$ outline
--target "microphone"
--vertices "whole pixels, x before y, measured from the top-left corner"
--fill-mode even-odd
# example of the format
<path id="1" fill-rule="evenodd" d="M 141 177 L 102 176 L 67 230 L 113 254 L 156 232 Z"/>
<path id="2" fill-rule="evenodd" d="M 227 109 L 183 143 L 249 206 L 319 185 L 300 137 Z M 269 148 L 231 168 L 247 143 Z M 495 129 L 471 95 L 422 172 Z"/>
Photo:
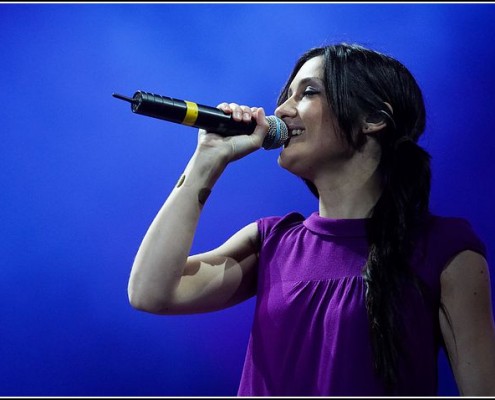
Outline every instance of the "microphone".
<path id="1" fill-rule="evenodd" d="M 111 96 L 131 103 L 131 109 L 133 113 L 139 114 L 176 123 L 190 126 L 206 130 L 208 132 L 213 132 L 225 137 L 253 133 L 257 122 L 253 120 L 249 123 L 234 120 L 231 115 L 225 113 L 217 108 L 203 105 L 192 102 L 159 95 L 142 91 L 136 91 L 132 98 L 113 93 Z M 269 130 L 263 142 L 262 147 L 267 150 L 275 149 L 280 147 L 288 140 L 288 129 L 286 124 L 280 119 L 274 116 L 267 116 L 266 118 L 269 125 Z"/>

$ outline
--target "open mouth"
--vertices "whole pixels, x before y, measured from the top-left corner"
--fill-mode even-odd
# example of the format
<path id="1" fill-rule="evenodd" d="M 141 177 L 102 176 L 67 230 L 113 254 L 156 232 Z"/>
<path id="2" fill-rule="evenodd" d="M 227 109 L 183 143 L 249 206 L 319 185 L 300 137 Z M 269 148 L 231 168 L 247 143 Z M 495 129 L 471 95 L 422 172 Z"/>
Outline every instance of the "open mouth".
<path id="1" fill-rule="evenodd" d="M 289 144 L 292 138 L 295 137 L 302 135 L 305 131 L 304 129 L 290 129 L 289 132 L 288 139 L 286 140 L 284 144 L 284 148 L 286 148 Z"/>
<path id="2" fill-rule="evenodd" d="M 289 131 L 289 137 L 298 136 L 302 135 L 305 131 L 304 129 L 293 129 Z"/>

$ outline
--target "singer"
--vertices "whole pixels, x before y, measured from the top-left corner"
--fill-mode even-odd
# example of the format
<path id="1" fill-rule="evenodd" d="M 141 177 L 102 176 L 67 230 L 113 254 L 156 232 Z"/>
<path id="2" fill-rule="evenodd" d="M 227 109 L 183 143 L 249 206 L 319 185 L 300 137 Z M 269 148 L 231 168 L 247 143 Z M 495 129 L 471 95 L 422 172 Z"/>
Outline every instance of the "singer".
<path id="1" fill-rule="evenodd" d="M 224 102 L 217 108 L 248 125 L 254 118 L 256 125 L 252 133 L 226 137 L 200 129 L 195 152 L 151 224 L 137 252 L 129 278 L 128 293 L 131 305 L 141 311 L 164 315 L 208 312 L 231 307 L 256 295 L 255 314 L 237 396 L 435 396 L 437 392 L 437 355 L 441 345 L 446 349 L 461 396 L 495 396 L 495 332 L 485 244 L 466 219 L 432 214 L 429 209 L 430 181 L 430 154 L 417 142 L 425 129 L 426 110 L 421 91 L 411 72 L 395 58 L 361 46 L 340 43 L 308 50 L 297 62 L 280 94 L 275 115 L 286 123 L 289 135 L 278 157 L 279 166 L 301 178 L 318 200 L 318 208 L 308 217 L 294 211 L 286 215 L 261 217 L 232 235 L 225 243 L 202 254 L 189 254 L 195 231 L 211 190 L 229 164 L 261 148 L 269 128 L 263 109 Z"/>

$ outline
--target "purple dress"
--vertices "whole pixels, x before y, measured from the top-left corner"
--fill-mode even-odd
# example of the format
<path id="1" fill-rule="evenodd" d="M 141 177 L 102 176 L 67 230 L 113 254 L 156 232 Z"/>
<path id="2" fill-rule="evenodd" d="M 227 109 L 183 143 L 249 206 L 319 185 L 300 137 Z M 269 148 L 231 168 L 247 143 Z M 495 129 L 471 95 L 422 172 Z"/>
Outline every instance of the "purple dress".
<path id="1" fill-rule="evenodd" d="M 238 393 L 239 396 L 379 396 L 385 394 L 384 387 L 374 374 L 372 366 L 372 354 L 365 303 L 365 286 L 361 273 L 367 259 L 368 247 L 365 232 L 365 219 L 327 219 L 314 212 L 308 219 L 295 212 L 282 217 L 260 218 L 258 225 L 261 241 L 259 258 L 258 289 L 254 318 Z M 486 256 L 484 245 L 465 219 L 440 217 L 431 215 L 423 232 L 417 238 L 411 266 L 424 282 L 428 290 L 422 298 L 415 290 L 408 291 L 404 309 L 405 327 L 401 339 L 406 346 L 398 368 L 398 396 L 437 395 L 437 358 L 441 340 L 438 316 L 440 293 L 440 274 L 450 259 L 459 252 L 469 249 Z"/>

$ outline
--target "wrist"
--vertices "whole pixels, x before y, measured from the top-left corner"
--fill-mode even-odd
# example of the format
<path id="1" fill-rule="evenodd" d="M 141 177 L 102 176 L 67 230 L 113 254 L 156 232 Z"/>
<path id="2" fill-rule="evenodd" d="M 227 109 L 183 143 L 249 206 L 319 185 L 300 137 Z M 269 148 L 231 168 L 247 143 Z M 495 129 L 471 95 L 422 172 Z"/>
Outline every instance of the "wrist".
<path id="1" fill-rule="evenodd" d="M 213 154 L 196 150 L 189 162 L 183 174 L 190 178 L 186 180 L 189 185 L 197 185 L 203 188 L 209 188 L 211 189 L 222 173 L 228 164 L 227 157 L 223 157 Z"/>

